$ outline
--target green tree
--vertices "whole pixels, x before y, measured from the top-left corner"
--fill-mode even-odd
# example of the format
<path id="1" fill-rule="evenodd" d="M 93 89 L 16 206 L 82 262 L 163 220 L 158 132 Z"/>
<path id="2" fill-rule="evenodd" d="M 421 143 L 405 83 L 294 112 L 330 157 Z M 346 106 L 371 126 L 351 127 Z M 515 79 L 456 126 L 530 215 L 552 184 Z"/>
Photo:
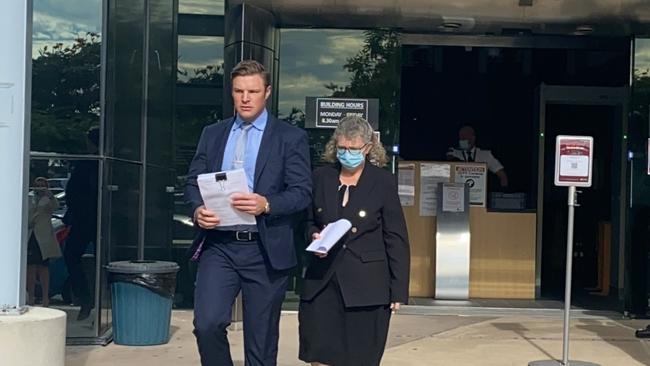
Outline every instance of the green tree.
<path id="1" fill-rule="evenodd" d="M 344 68 L 351 73 L 351 83 L 344 88 L 336 88 L 335 94 L 348 97 L 378 98 L 380 106 L 380 119 L 379 123 L 383 143 L 393 143 L 397 141 L 400 115 L 399 107 L 400 91 L 400 71 L 401 49 L 398 34 L 391 30 L 372 30 L 364 32 L 364 45 L 357 55 L 348 59 Z"/>
<path id="2" fill-rule="evenodd" d="M 95 33 L 87 33 L 85 37 L 76 39 L 72 45 L 68 46 L 58 43 L 50 47 L 46 46 L 42 49 L 32 63 L 32 108 L 31 147 L 33 151 L 41 151 L 67 153 L 82 153 L 86 151 L 86 133 L 89 127 L 99 125 L 100 111 L 100 99 L 101 45 L 100 36 Z"/>

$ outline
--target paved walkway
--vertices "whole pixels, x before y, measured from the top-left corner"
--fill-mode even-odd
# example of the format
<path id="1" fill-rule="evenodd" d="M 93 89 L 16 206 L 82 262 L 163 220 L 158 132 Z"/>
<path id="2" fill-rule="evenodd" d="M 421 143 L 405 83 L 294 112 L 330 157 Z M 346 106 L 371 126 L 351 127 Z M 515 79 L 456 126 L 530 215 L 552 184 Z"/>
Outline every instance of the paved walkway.
<path id="1" fill-rule="evenodd" d="M 530 361 L 561 357 L 562 347 L 562 318 L 519 316 L 512 317 L 462 316 L 398 315 L 392 320 L 389 340 L 382 365 L 395 366 L 449 365 L 526 366 Z M 604 318 L 583 318 L 573 320 L 571 332 L 571 358 L 598 363 L 602 366 L 623 366 L 650 365 L 650 342 L 634 338 L 634 328 L 645 327 L 647 320 L 624 320 Z M 199 365 L 192 329 L 192 311 L 174 311 L 172 322 L 172 337 L 169 343 L 162 346 L 140 347 L 128 347 L 111 344 L 106 347 L 68 347 L 66 366 L 140 366 L 155 365 L 164 366 Z M 282 315 L 280 348 L 278 366 L 306 365 L 297 359 L 297 315 L 291 311 Z M 242 331 L 230 332 L 231 347 L 236 366 L 243 366 Z"/>

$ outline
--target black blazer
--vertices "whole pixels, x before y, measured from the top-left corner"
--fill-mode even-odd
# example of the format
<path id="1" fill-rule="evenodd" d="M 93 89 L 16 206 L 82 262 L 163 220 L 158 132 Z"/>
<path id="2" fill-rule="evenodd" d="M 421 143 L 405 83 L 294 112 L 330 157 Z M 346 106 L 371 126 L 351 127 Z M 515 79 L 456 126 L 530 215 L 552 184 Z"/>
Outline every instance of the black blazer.
<path id="1" fill-rule="evenodd" d="M 270 213 L 257 216 L 256 220 L 261 242 L 273 269 L 282 270 L 294 267 L 297 263 L 293 234 L 293 229 L 295 222 L 295 214 L 305 209 L 311 200 L 312 184 L 307 132 L 269 115 L 260 145 L 255 167 L 255 181 L 254 192 L 266 197 L 270 206 Z M 235 118 L 231 118 L 225 121 L 209 125 L 205 127 L 199 141 L 196 152 L 189 169 L 185 191 L 185 198 L 191 205 L 191 217 L 197 207 L 203 204 L 197 182 L 197 175 L 221 170 L 224 151 Z M 200 229 L 188 253 L 195 259 L 199 257 L 207 230 Z"/>
<path id="2" fill-rule="evenodd" d="M 384 305 L 393 302 L 407 303 L 408 296 L 410 265 L 410 256 L 407 230 L 397 191 L 395 177 L 388 172 L 367 162 L 355 189 L 351 194 L 347 209 L 354 214 L 347 218 L 352 222 L 352 227 L 323 260 L 310 253 L 304 277 L 304 285 L 301 298 L 307 301 L 312 300 L 327 283 L 335 271 L 342 292 L 345 305 L 349 307 L 358 306 Z M 328 166 L 315 170 L 313 174 L 313 203 L 309 213 L 309 242 L 312 233 L 322 230 L 325 225 L 339 219 L 339 168 Z"/>

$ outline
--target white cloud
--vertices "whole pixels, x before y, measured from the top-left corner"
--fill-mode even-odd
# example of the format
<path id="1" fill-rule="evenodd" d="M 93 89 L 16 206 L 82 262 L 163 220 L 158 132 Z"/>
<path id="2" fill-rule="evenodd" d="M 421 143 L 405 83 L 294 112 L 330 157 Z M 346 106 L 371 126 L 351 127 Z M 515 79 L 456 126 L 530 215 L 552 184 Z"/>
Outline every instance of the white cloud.
<path id="1" fill-rule="evenodd" d="M 343 57 L 348 57 L 352 54 L 356 54 L 363 46 L 364 42 L 363 36 L 362 38 L 357 30 L 352 34 L 333 34 L 328 37 L 328 44 L 330 51 L 335 54 L 339 54 Z"/>
<path id="2" fill-rule="evenodd" d="M 288 114 L 294 106 L 304 110 L 305 102 L 305 97 L 310 96 L 317 96 L 330 95 L 331 91 L 324 87 L 332 80 L 326 80 L 319 78 L 312 74 L 304 74 L 293 76 L 285 75 L 280 84 L 279 106 L 280 114 Z M 340 86 L 344 83 L 338 83 Z"/>
<path id="3" fill-rule="evenodd" d="M 219 37 L 180 36 L 178 43 L 178 68 L 189 73 L 191 75 L 194 70 L 204 68 L 208 65 L 216 66 L 220 66 L 224 63 L 223 46 L 223 38 Z M 186 80 L 190 77 L 179 75 L 179 80 Z"/>
<path id="4" fill-rule="evenodd" d="M 179 0 L 179 13 L 196 14 L 204 14 L 223 15 L 225 7 L 224 0 Z"/>
<path id="5" fill-rule="evenodd" d="M 282 41 L 280 55 L 280 87 L 279 104 L 280 114 L 288 114 L 294 106 L 304 110 L 305 97 L 330 95 L 331 91 L 323 86 L 332 83 L 342 87 L 349 84 L 351 75 L 344 67 L 350 57 L 356 55 L 363 46 L 363 32 L 354 30 L 292 30 L 282 30 Z"/>
<path id="6" fill-rule="evenodd" d="M 39 11 L 35 11 L 33 15 L 33 24 L 32 51 L 33 57 L 38 57 L 40 51 L 46 46 L 50 47 L 57 43 L 62 43 L 65 45 L 73 44 L 74 40 L 81 37 L 85 37 L 86 33 L 90 32 L 101 33 L 101 15 L 97 13 L 97 18 L 88 18 L 83 22 L 75 21 L 75 17 L 66 15 L 60 11 L 52 13 Z"/>
<path id="7" fill-rule="evenodd" d="M 322 65 L 330 65 L 335 63 L 336 59 L 330 56 L 329 56 L 324 55 L 319 58 L 319 64 Z"/>
<path id="8" fill-rule="evenodd" d="M 637 39 L 635 44 L 636 46 L 634 64 L 636 69 L 641 69 L 643 70 L 650 69 L 650 39 Z"/>

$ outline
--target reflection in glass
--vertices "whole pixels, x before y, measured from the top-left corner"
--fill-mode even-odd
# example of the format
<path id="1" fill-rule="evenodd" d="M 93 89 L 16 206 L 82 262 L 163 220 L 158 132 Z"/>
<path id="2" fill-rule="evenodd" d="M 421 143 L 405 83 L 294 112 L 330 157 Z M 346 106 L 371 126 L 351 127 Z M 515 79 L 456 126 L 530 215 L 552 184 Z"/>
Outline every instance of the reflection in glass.
<path id="1" fill-rule="evenodd" d="M 97 216 L 98 160 L 66 160 L 52 159 L 33 159 L 30 163 L 30 176 L 33 183 L 29 193 L 32 204 L 29 225 L 32 229 L 35 241 L 28 250 L 31 265 L 37 264 L 39 254 L 42 259 L 41 266 L 46 264 L 48 273 L 44 276 L 44 269 L 40 267 L 36 277 L 30 279 L 34 284 L 30 289 L 30 300 L 36 304 L 48 305 L 65 311 L 67 315 L 69 337 L 95 337 L 93 309 L 96 308 L 94 302 L 96 266 L 95 244 L 97 239 Z"/>
<path id="2" fill-rule="evenodd" d="M 282 30 L 279 108 L 280 117 L 296 125 L 304 126 L 305 96 L 323 96 L 369 98 L 378 98 L 380 103 L 380 114 L 379 127 L 381 135 L 380 139 L 385 144 L 392 144 L 396 139 L 399 118 L 400 62 L 400 49 L 397 34 L 393 32 L 380 30 L 367 31 L 345 30 Z M 318 166 L 323 147 L 329 137 L 329 133 L 321 131 L 310 131 L 310 144 L 313 164 Z"/>
<path id="3" fill-rule="evenodd" d="M 183 193 L 187 171 L 194 154 L 199 137 L 204 127 L 221 119 L 223 114 L 222 100 L 224 76 L 223 65 L 224 60 L 223 37 L 201 36 L 178 36 L 178 59 L 176 115 L 174 130 L 174 156 L 173 169 L 177 174 L 174 184 L 174 192 L 162 193 L 160 186 L 156 195 L 160 206 L 171 200 L 173 205 L 172 217 L 163 222 L 167 215 L 166 211 L 152 217 L 147 216 L 149 226 L 155 229 L 157 220 L 171 228 L 172 244 L 171 252 L 172 260 L 177 262 L 181 267 L 177 277 L 177 289 L 175 297 L 175 306 L 191 308 L 193 304 L 194 282 L 196 274 L 195 265 L 187 260 L 186 252 L 191 244 L 195 231 L 190 214 L 190 209 L 183 199 Z M 164 179 L 166 172 L 149 170 L 148 175 L 157 175 L 159 180 Z M 147 248 L 146 250 L 154 255 L 161 249 L 166 253 L 165 248 Z M 151 240 L 147 242 L 150 247 L 156 244 Z M 151 181 L 152 177 L 146 181 Z"/>
<path id="4" fill-rule="evenodd" d="M 76 1 L 42 0 L 34 3 L 33 37 L 31 150 L 41 152 L 76 153 L 85 153 L 85 133 L 90 127 L 99 125 L 100 107 L 100 92 L 101 8 L 102 0 L 91 0 L 80 3 Z"/>
<path id="5" fill-rule="evenodd" d="M 225 0 L 179 0 L 179 14 L 201 14 L 220 15 L 224 15 L 225 8 L 224 7 Z"/>
<path id="6" fill-rule="evenodd" d="M 109 261 L 131 260 L 138 257 L 139 225 L 141 166 L 137 164 L 115 160 L 107 160 L 105 164 L 105 187 L 102 206 L 104 220 L 102 224 L 104 227 L 103 244 L 109 246 L 110 254 Z"/>
<path id="7" fill-rule="evenodd" d="M 27 280 L 27 304 L 33 306 L 35 302 L 36 295 L 35 291 L 37 280 L 41 287 L 41 302 L 44 307 L 49 307 L 49 285 L 50 279 L 49 264 L 50 260 L 56 260 L 62 256 L 60 247 L 51 221 L 54 211 L 59 208 L 59 202 L 49 187 L 48 179 L 39 175 L 33 182 L 33 187 L 28 202 L 28 229 Z"/>
<path id="8" fill-rule="evenodd" d="M 279 114 L 285 118 L 299 113 L 304 110 L 305 96 L 331 96 L 334 92 L 344 90 L 351 80 L 352 76 L 346 67 L 348 60 L 355 56 L 363 46 L 363 32 L 354 30 L 309 30 L 287 29 L 281 31 L 281 46 L 279 98 Z"/>
<path id="9" fill-rule="evenodd" d="M 215 84 L 222 85 L 223 81 L 224 45 L 224 37 L 197 36 L 178 36 L 178 82 L 197 84 Z"/>
<path id="10" fill-rule="evenodd" d="M 629 123 L 628 140 L 630 151 L 647 152 L 647 138 L 650 134 L 648 130 L 648 122 L 650 119 L 650 39 L 641 39 L 637 38 L 634 43 L 635 47 L 634 54 L 634 68 L 632 94 L 632 109 Z M 643 164 L 634 164 L 634 182 L 633 201 L 636 206 L 646 205 L 650 207 L 650 186 L 648 183 L 647 165 Z"/>
<path id="11" fill-rule="evenodd" d="M 184 89 L 177 89 L 176 123 L 174 140 L 175 152 L 174 168 L 181 176 L 186 173 L 190 162 L 193 156 L 197 142 L 203 127 L 222 118 L 222 107 L 221 100 L 216 98 L 222 94 L 224 72 L 223 67 L 224 52 L 223 47 L 223 37 L 185 36 L 179 36 L 178 57 L 178 84 Z M 176 184 L 176 189 L 182 191 L 184 180 L 179 179 Z M 216 95 L 214 99 L 205 99 L 206 95 Z"/>
<path id="12" fill-rule="evenodd" d="M 108 156 L 139 162 L 142 158 L 142 120 L 143 98 L 145 91 L 143 87 L 145 75 L 143 65 L 146 55 L 144 48 L 145 34 L 146 0 L 109 1 L 109 11 L 112 15 L 108 18 L 106 42 L 106 77 L 105 134 L 106 146 L 103 152 Z"/>

